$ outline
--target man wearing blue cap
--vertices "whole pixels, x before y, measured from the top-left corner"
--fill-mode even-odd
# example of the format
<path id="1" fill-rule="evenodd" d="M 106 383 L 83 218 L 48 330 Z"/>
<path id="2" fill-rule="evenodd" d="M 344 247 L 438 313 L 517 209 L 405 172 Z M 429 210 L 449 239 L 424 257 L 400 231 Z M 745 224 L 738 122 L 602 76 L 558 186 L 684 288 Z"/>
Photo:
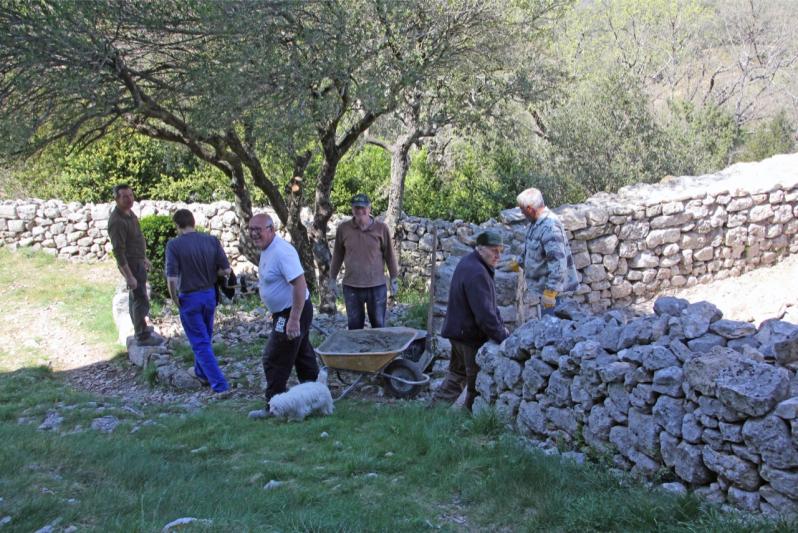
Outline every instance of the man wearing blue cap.
<path id="1" fill-rule="evenodd" d="M 348 330 L 363 329 L 367 310 L 371 328 L 384 327 L 387 302 L 387 292 L 385 270 L 386 265 L 390 278 L 390 295 L 395 296 L 398 290 L 398 266 L 392 243 L 390 231 L 387 225 L 371 217 L 371 203 L 367 195 L 361 193 L 354 196 L 351 202 L 353 218 L 338 225 L 330 270 L 329 288 L 333 294 L 337 293 L 336 279 L 343 264 L 344 268 L 343 292 L 348 321 Z"/>
<path id="2" fill-rule="evenodd" d="M 451 282 L 446 316 L 441 335 L 451 340 L 452 350 L 447 377 L 433 398 L 433 402 L 454 402 L 466 387 L 465 407 L 470 411 L 476 396 L 476 379 L 479 368 L 475 362 L 476 353 L 483 344 L 489 340 L 501 342 L 509 335 L 497 308 L 494 279 L 495 269 L 504 247 L 500 234 L 486 230 L 477 237 L 475 251 L 461 259 L 454 271 Z"/>

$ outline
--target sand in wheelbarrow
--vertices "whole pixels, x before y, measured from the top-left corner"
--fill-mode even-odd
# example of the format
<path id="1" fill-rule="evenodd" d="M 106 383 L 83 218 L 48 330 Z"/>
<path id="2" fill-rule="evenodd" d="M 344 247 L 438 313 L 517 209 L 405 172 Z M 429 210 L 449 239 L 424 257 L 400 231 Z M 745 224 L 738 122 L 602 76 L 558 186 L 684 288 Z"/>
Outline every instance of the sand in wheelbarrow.
<path id="1" fill-rule="evenodd" d="M 333 353 L 379 353 L 398 352 L 409 340 L 408 333 L 400 333 L 388 332 L 378 329 L 357 330 L 336 332 L 319 347 L 322 351 Z"/>

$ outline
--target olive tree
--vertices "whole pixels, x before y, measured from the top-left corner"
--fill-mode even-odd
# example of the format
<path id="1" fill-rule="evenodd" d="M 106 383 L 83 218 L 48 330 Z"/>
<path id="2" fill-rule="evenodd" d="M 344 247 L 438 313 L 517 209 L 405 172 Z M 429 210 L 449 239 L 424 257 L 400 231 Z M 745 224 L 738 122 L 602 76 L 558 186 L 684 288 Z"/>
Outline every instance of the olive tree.
<path id="1" fill-rule="evenodd" d="M 252 217 L 251 186 L 262 190 L 298 249 L 309 281 L 314 285 L 316 268 L 322 277 L 328 274 L 330 254 L 326 235 L 331 214 L 330 191 L 338 163 L 376 119 L 396 109 L 406 89 L 446 75 L 464 58 L 475 56 L 485 44 L 485 2 L 470 0 L 333 0 L 322 2 L 97 0 L 92 2 L 10 1 L 0 4 L 0 150 L 9 158 L 28 157 L 56 140 L 67 139 L 77 150 L 119 127 L 187 147 L 193 155 L 223 171 L 229 182 L 242 226 Z M 304 204 L 313 204 L 313 221 L 307 229 L 298 215 Z M 322 161 L 311 180 L 304 176 L 315 153 Z M 275 160 L 290 169 L 289 176 L 274 175 Z M 306 181 L 315 184 L 312 199 L 305 189 Z M 329 308 L 330 300 L 323 295 L 323 307 Z"/>

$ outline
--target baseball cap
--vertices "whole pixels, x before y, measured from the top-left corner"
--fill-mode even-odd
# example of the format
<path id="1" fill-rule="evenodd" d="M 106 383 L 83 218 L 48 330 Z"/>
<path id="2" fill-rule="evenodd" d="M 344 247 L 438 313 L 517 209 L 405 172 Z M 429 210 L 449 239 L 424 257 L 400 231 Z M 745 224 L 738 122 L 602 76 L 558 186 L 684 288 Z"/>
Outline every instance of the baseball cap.
<path id="1" fill-rule="evenodd" d="M 360 193 L 353 196 L 351 202 L 351 207 L 369 207 L 371 204 L 369 197 L 366 194 Z"/>

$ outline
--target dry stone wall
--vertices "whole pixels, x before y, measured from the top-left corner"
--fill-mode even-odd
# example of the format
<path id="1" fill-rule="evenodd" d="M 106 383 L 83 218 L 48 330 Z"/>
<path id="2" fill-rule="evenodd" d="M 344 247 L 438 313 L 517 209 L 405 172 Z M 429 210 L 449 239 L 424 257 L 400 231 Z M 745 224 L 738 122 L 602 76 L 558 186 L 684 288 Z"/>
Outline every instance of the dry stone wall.
<path id="1" fill-rule="evenodd" d="M 736 164 L 716 174 L 696 177 L 668 178 L 663 184 L 630 186 L 615 194 L 599 194 L 578 205 L 566 205 L 555 209 L 565 224 L 582 282 L 571 298 L 596 310 L 650 299 L 666 288 L 694 285 L 741 274 L 761 266 L 771 265 L 787 255 L 798 251 L 798 154 L 776 156 L 758 163 Z M 57 200 L 17 200 L 0 202 L 0 243 L 10 247 L 30 247 L 69 259 L 96 260 L 105 258 L 111 249 L 106 230 L 112 204 L 63 203 Z M 471 251 L 474 236 L 488 227 L 503 233 L 507 256 L 521 254 L 527 225 L 516 208 L 480 225 L 407 217 L 397 227 L 402 276 L 406 282 L 427 281 L 432 263 L 433 230 L 438 234 L 435 258 L 438 268 L 435 309 L 439 324 L 444 315 L 450 277 L 459 258 Z M 219 237 L 235 268 L 253 268 L 238 251 L 239 224 L 231 203 L 189 204 L 145 200 L 133 208 L 140 217 L 152 214 L 169 215 L 183 206 L 193 210 L 198 223 Z M 520 320 L 516 313 L 517 274 L 497 275 L 499 303 L 503 316 L 511 325 Z M 328 238 L 332 241 L 340 216 L 332 219 Z M 534 296 L 524 304 L 534 305 Z"/>
<path id="2" fill-rule="evenodd" d="M 798 252 L 798 154 L 776 156 L 758 163 L 736 164 L 716 174 L 696 177 L 668 178 L 663 184 L 627 186 L 616 194 L 599 194 L 578 205 L 567 205 L 554 209 L 564 222 L 582 283 L 571 297 L 573 301 L 586 304 L 595 311 L 651 299 L 666 288 L 691 286 L 741 274 L 762 266 L 772 265 L 789 254 Z M 436 292 L 436 315 L 440 321 L 444 316 L 449 281 L 460 256 L 468 253 L 474 234 L 488 227 L 503 233 L 508 256 L 522 254 L 527 226 L 517 208 L 500 213 L 500 219 L 476 226 L 456 222 L 443 228 L 438 253 L 441 262 Z M 432 222 L 409 218 L 403 221 L 403 264 L 429 269 Z M 516 274 L 498 273 L 496 279 L 500 310 L 506 321 L 515 323 Z M 527 306 L 537 302 L 527 299 Z"/>
<path id="3" fill-rule="evenodd" d="M 552 446 L 567 446 L 609 457 L 616 466 L 647 476 L 677 480 L 666 485 L 671 490 L 691 490 L 712 501 L 770 515 L 795 516 L 798 509 L 798 326 L 771 319 L 757 329 L 750 323 L 725 320 L 715 306 L 707 302 L 692 303 L 669 296 L 657 299 L 653 315 L 634 316 L 615 310 L 596 315 L 581 313 L 576 306 L 561 308 L 557 315 L 527 322 L 500 345 L 488 343 L 477 353 L 478 366 L 476 410 L 491 406 L 520 432 Z"/>
<path id="4" fill-rule="evenodd" d="M 66 203 L 59 200 L 28 199 L 24 200 L 3 201 L 0 205 L 0 244 L 12 248 L 27 247 L 66 259 L 90 261 L 101 260 L 110 257 L 112 248 L 107 232 L 108 219 L 114 204 L 94 204 Z M 198 225 L 205 228 L 219 239 L 234 266 L 242 266 L 248 263 L 238 250 L 239 223 L 231 202 L 218 202 L 211 204 L 185 204 L 160 201 L 144 201 L 134 204 L 134 212 L 140 217 L 152 215 L 172 215 L 177 209 L 188 208 L 192 210 Z"/>

